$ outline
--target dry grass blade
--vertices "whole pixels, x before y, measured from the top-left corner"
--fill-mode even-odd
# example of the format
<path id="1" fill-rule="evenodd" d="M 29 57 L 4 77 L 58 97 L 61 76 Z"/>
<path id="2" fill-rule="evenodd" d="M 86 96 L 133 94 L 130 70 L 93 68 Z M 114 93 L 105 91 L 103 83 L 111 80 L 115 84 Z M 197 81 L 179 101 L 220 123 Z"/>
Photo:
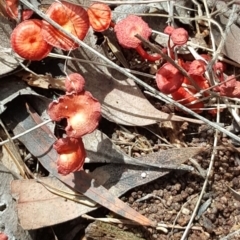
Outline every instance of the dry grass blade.
<path id="1" fill-rule="evenodd" d="M 12 140 L 10 136 L 1 119 L 0 120 L 0 124 L 2 127 L 5 133 L 8 138 L 9 142 L 8 144 L 4 146 L 4 148 L 10 157 L 10 159 L 14 162 L 11 162 L 10 166 L 5 166 L 8 167 L 12 171 L 14 171 L 14 168 L 18 169 L 18 170 L 17 174 L 18 172 L 22 177 L 26 177 L 25 169 L 25 165 L 20 155 L 20 154 Z M 15 166 L 15 167 L 13 166 L 14 164 Z"/>

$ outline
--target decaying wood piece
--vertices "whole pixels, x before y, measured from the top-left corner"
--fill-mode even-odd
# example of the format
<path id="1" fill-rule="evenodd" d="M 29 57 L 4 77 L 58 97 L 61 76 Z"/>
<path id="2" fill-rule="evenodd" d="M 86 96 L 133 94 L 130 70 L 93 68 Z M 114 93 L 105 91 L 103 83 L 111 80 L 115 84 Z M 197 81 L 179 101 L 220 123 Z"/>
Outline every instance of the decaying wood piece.
<path id="1" fill-rule="evenodd" d="M 143 240 L 145 239 L 139 231 L 136 235 L 136 233 L 131 233 L 133 232 L 126 231 L 123 229 L 121 229 L 116 226 L 112 224 L 102 222 L 98 221 L 96 221 L 88 225 L 85 231 L 85 236 L 87 240 L 97 240 L 101 239 L 110 240 Z"/>

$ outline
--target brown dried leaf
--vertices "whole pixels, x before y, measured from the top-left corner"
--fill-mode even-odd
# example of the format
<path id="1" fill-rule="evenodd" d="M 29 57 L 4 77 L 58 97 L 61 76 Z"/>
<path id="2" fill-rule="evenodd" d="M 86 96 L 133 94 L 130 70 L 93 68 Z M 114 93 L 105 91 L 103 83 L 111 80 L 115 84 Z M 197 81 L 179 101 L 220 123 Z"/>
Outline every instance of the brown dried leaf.
<path id="1" fill-rule="evenodd" d="M 18 221 L 17 210 L 16 202 L 14 200 L 11 194 L 10 184 L 13 180 L 14 178 L 11 172 L 5 167 L 1 164 L 0 165 L 0 183 L 1 181 L 0 188 L 0 208 L 1 206 L 0 215 L 0 221 L 1 231 L 5 232 L 7 235 L 9 240 L 10 239 L 16 239 L 31 240 L 35 239 L 34 235 L 31 236 L 28 231 L 24 231 Z"/>

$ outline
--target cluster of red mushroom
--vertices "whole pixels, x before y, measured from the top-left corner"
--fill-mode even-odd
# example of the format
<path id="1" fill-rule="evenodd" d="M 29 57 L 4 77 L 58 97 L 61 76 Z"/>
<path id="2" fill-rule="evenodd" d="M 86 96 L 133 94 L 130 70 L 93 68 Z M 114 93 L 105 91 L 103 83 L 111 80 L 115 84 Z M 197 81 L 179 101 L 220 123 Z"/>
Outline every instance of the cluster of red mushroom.
<path id="1" fill-rule="evenodd" d="M 67 124 L 66 131 L 67 137 L 58 139 L 54 145 L 54 149 L 58 152 L 59 156 L 57 162 L 58 172 L 64 175 L 82 169 L 86 155 L 86 152 L 81 138 L 85 135 L 92 132 L 97 128 L 99 121 L 101 117 L 101 106 L 99 102 L 92 96 L 90 92 L 84 90 L 85 80 L 80 74 L 76 73 L 72 73 L 67 77 L 65 81 L 66 95 L 61 96 L 56 100 L 49 104 L 48 113 L 51 119 L 55 121 L 58 121 L 64 118 L 67 119 Z"/>
<path id="2" fill-rule="evenodd" d="M 208 90 L 210 86 L 208 81 L 204 74 L 206 70 L 206 62 L 211 59 L 210 55 L 202 54 L 201 57 L 207 61 L 199 60 L 194 60 L 191 62 L 180 59 L 174 59 L 174 48 L 178 46 L 182 46 L 187 43 L 188 39 L 188 34 L 186 30 L 182 28 L 175 29 L 169 26 L 165 28 L 164 32 L 169 35 L 168 48 L 169 56 L 178 62 L 179 66 L 183 68 L 194 82 L 190 82 L 188 78 L 181 73 L 177 68 L 170 63 L 166 63 L 159 68 L 156 74 L 156 82 L 158 87 L 160 91 L 166 94 L 171 94 L 172 98 L 176 101 L 178 101 L 189 108 L 198 113 L 201 113 L 204 106 L 204 102 L 199 99 L 196 95 L 200 90 Z M 225 65 L 221 62 L 217 62 L 213 68 L 218 74 L 219 81 L 223 81 L 223 73 L 225 69 Z M 218 91 L 222 94 L 227 87 L 225 84 L 223 84 L 213 90 Z M 229 81 L 228 86 L 231 84 L 236 84 L 236 81 Z M 210 110 L 211 115 L 217 112 L 214 110 Z M 206 91 L 203 95 L 207 97 L 209 95 Z M 185 86 L 182 84 L 185 83 Z"/>
<path id="3" fill-rule="evenodd" d="M 52 26 L 48 22 L 36 19 L 30 19 L 22 22 L 14 29 L 11 35 L 11 43 L 13 50 L 17 53 L 23 58 L 30 60 L 40 60 L 46 57 L 54 46 L 55 47 L 65 50 L 71 50 L 80 46 L 58 30 Z M 46 13 L 46 15 L 52 19 L 57 23 L 64 29 L 78 38 L 78 39 L 83 40 L 87 33 L 89 28 L 89 20 L 88 15 L 85 9 L 78 5 L 73 4 L 68 2 L 63 1 L 61 2 L 55 2 L 51 4 Z"/>
<path id="4" fill-rule="evenodd" d="M 125 48 L 133 48 L 145 59 L 149 61 L 156 61 L 162 57 L 158 54 L 150 55 L 143 48 L 140 40 L 135 37 L 136 33 L 147 39 L 148 39 L 152 31 L 147 24 L 138 16 L 131 15 L 115 24 L 112 20 L 112 12 L 108 5 L 101 3 L 94 3 L 86 10 L 80 6 L 64 1 L 52 3 L 46 12 L 46 15 L 56 22 L 64 29 L 78 38 L 78 39 L 83 40 L 87 33 L 90 26 L 97 32 L 102 32 L 106 30 L 110 27 L 114 28 L 117 38 L 121 46 Z M 11 36 L 11 42 L 13 50 L 23 58 L 30 60 L 40 60 L 46 57 L 52 49 L 53 46 L 64 50 L 71 50 L 80 46 L 46 21 L 34 19 L 27 20 L 33 12 L 29 10 L 24 10 L 22 20 L 25 20 L 19 24 L 14 30 Z M 17 10 L 18 0 L 7 0 L 7 9 L 10 17 L 16 19 L 17 15 Z"/>

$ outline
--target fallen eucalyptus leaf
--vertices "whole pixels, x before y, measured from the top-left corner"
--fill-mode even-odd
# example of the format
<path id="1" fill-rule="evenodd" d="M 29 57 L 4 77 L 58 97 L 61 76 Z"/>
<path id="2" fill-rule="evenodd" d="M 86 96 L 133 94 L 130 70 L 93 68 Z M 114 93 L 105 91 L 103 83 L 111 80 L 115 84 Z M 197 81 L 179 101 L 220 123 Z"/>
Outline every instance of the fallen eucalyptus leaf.
<path id="1" fill-rule="evenodd" d="M 138 159 L 129 156 L 119 149 L 112 142 L 105 134 L 98 130 L 95 130 L 94 132 L 83 137 L 84 146 L 87 151 L 87 155 L 88 159 L 84 162 L 87 163 L 89 160 L 90 164 L 94 162 L 103 163 L 130 164 L 147 168 L 158 168 L 162 170 L 178 169 L 190 171 L 194 169 L 191 167 L 182 165 L 177 162 L 172 161 L 168 161 L 167 157 L 171 157 L 178 156 L 182 156 L 182 151 L 185 153 L 193 150 L 201 149 L 203 148 L 184 148 L 168 150 L 162 153 L 160 152 L 147 155 L 155 159 L 159 159 L 158 163 L 151 163 L 148 161 L 142 161 Z M 166 164 L 160 159 L 166 161 Z M 186 156 L 184 154 L 183 158 Z M 170 154 L 167 153 L 170 152 Z"/>
<path id="2" fill-rule="evenodd" d="M 28 232 L 23 230 L 21 225 L 19 225 L 17 213 L 17 207 L 15 202 L 13 199 L 11 194 L 10 183 L 14 178 L 10 171 L 5 167 L 1 164 L 0 165 L 0 183 L 1 181 L 0 188 L 0 221 L 1 231 L 2 231 L 7 235 L 9 240 L 19 239 L 24 240 L 34 240 L 35 236 L 34 232 Z"/>

